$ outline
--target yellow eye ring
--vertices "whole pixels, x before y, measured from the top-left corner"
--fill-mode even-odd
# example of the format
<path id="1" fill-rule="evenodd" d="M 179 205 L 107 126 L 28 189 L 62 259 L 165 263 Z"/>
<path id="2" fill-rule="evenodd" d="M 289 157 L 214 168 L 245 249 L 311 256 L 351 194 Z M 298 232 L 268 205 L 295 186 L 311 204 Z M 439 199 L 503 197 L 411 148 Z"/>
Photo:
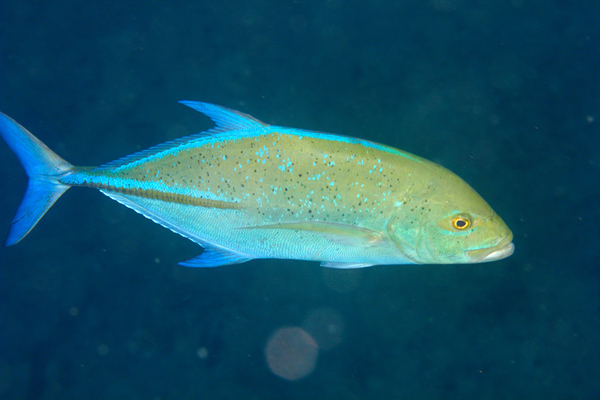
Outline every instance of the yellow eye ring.
<path id="1" fill-rule="evenodd" d="M 462 216 L 459 216 L 452 219 L 452 227 L 458 230 L 465 230 L 469 228 L 471 224 L 470 220 Z"/>

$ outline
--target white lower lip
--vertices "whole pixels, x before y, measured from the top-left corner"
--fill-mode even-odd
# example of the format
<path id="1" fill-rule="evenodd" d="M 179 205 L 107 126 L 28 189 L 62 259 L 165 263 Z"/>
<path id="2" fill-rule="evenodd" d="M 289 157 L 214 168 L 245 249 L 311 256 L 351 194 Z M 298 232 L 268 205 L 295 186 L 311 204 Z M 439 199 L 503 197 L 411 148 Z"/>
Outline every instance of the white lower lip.
<path id="1" fill-rule="evenodd" d="M 491 253 L 484 258 L 479 261 L 482 262 L 488 262 L 497 260 L 502 259 L 508 257 L 513 254 L 515 248 L 513 243 L 509 243 L 508 245 L 502 248 Z"/>

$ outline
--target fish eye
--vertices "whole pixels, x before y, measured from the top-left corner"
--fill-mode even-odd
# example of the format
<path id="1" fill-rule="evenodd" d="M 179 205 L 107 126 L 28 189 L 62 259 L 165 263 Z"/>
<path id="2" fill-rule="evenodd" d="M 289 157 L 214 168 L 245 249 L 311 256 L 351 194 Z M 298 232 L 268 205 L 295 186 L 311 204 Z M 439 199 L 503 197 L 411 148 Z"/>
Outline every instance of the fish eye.
<path id="1" fill-rule="evenodd" d="M 452 219 L 452 227 L 458 230 L 465 230 L 469 228 L 471 224 L 471 222 L 467 217 L 463 216 L 458 216 Z"/>

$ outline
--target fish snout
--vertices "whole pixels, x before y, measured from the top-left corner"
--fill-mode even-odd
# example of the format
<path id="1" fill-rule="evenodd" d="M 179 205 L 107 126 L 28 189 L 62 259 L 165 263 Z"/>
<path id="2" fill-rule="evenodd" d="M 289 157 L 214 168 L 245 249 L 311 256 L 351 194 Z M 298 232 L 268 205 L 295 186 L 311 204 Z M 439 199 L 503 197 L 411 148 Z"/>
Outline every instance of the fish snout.
<path id="1" fill-rule="evenodd" d="M 513 234 L 509 233 L 510 234 L 498 241 L 498 243 L 493 246 L 483 249 L 467 251 L 466 256 L 470 262 L 475 263 L 489 262 L 499 260 L 508 257 L 513 254 L 515 246 L 512 242 Z"/>

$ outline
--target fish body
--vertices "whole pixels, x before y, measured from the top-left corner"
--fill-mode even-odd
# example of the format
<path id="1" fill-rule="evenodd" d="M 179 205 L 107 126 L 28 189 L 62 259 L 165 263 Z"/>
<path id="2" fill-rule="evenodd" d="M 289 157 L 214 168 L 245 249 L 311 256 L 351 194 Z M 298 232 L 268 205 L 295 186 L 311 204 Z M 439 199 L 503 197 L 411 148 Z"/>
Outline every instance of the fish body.
<path id="1" fill-rule="evenodd" d="M 350 137 L 269 125 L 240 112 L 207 103 L 181 102 L 213 119 L 216 126 L 208 131 L 159 145 L 98 167 L 76 167 L 63 160 L 25 129 L 7 116 L 0 114 L 0 134 L 17 155 L 29 176 L 28 187 L 5 244 L 10 245 L 20 241 L 68 188 L 75 186 L 96 188 L 109 197 L 202 246 L 204 253 L 180 264 L 190 266 L 216 266 L 244 262 L 252 259 L 271 258 L 320 261 L 325 267 L 354 268 L 383 264 L 440 263 L 469 263 L 491 261 L 509 256 L 513 252 L 512 233 L 484 200 L 465 182 L 447 169 L 417 156 L 384 145 Z"/>

